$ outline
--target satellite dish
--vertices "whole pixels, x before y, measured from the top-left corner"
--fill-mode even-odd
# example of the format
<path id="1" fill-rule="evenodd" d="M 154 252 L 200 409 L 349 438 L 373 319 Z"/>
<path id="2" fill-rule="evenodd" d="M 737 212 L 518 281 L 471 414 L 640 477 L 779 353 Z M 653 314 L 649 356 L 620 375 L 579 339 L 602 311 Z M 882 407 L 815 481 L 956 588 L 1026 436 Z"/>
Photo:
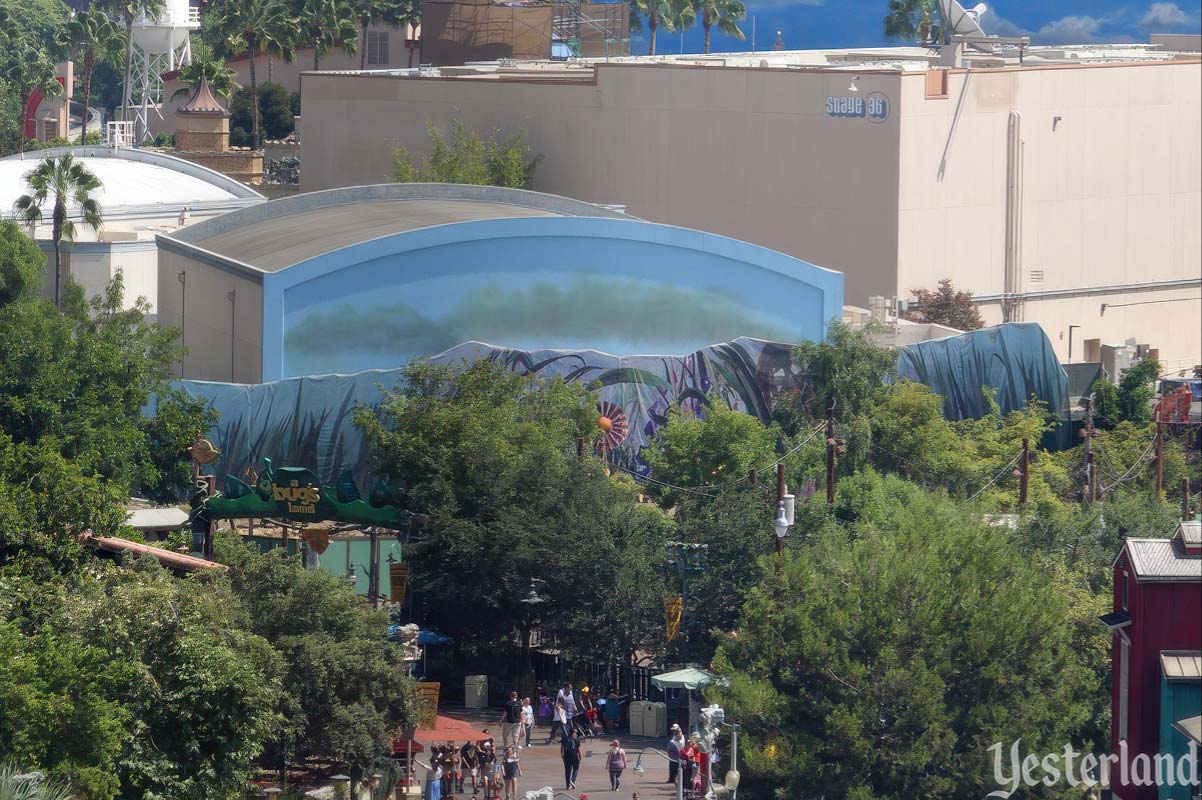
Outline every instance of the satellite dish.
<path id="1" fill-rule="evenodd" d="M 984 40 L 988 38 L 979 23 L 980 18 L 987 10 L 987 6 L 983 3 L 979 3 L 971 10 L 966 9 L 956 0 L 939 0 L 939 7 L 946 26 L 945 35 L 952 35 Z M 981 52 L 993 53 L 993 46 L 986 41 L 968 41 L 968 45 Z"/>

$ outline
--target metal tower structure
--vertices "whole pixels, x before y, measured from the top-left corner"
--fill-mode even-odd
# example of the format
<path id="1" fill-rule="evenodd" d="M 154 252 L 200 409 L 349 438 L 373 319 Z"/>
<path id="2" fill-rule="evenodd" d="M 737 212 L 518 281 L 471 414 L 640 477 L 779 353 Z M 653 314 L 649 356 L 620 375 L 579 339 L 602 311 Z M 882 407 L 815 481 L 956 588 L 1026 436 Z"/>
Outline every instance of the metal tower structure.
<path id="1" fill-rule="evenodd" d="M 190 33 L 200 28 L 199 9 L 191 6 L 187 0 L 167 0 L 162 13 L 157 17 L 142 15 L 133 21 L 133 54 L 130 66 L 131 73 L 124 104 L 127 116 L 134 124 L 134 141 L 141 144 L 149 137 L 149 113 L 161 113 L 158 106 L 164 101 L 162 74 L 174 70 L 191 63 Z"/>

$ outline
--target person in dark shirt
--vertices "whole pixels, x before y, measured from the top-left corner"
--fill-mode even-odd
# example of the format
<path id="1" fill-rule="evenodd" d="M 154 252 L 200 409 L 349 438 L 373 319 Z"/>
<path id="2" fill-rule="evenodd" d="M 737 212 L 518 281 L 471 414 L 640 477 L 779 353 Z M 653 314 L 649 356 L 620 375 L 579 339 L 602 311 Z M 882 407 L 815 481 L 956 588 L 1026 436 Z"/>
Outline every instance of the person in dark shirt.
<path id="1" fill-rule="evenodd" d="M 478 792 L 477 778 L 479 771 L 479 750 L 474 742 L 469 741 L 460 749 L 461 765 L 462 771 L 470 773 L 472 785 L 473 793 Z M 463 791 L 462 780 L 459 786 L 459 790 Z"/>
<path id="2" fill-rule="evenodd" d="M 503 713 L 501 718 L 503 741 L 502 748 L 515 747 L 519 744 L 518 734 L 521 726 L 522 704 L 516 691 L 511 691 L 508 698 L 503 707 Z"/>
<path id="3" fill-rule="evenodd" d="M 566 790 L 575 789 L 580 765 L 580 739 L 574 730 L 569 727 L 561 741 L 561 756 L 564 765 Z"/>

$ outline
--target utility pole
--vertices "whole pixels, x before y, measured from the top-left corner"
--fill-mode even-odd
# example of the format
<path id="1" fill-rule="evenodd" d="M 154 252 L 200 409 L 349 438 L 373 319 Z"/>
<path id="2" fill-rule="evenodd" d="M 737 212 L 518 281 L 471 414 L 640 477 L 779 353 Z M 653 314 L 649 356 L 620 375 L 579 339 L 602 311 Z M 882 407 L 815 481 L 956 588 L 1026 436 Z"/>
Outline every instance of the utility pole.
<path id="1" fill-rule="evenodd" d="M 750 486 L 756 486 L 758 482 L 757 470 L 753 468 L 749 472 L 748 478 Z"/>
<path id="2" fill-rule="evenodd" d="M 1019 505 L 1024 507 L 1027 502 L 1029 482 L 1029 465 L 1030 455 L 1028 438 L 1022 438 L 1022 452 L 1020 458 L 1020 482 Z"/>
<path id="3" fill-rule="evenodd" d="M 1155 449 L 1155 496 L 1157 500 L 1163 499 L 1163 475 L 1164 453 L 1164 445 L 1163 424 L 1160 420 L 1159 412 L 1157 413 L 1156 420 Z"/>
<path id="4" fill-rule="evenodd" d="M 1092 449 L 1093 427 L 1092 420 L 1092 399 L 1087 397 L 1084 401 L 1085 409 L 1085 425 L 1083 433 L 1084 438 L 1083 449 L 1087 472 L 1087 494 L 1088 500 L 1091 504 L 1096 501 L 1096 468 Z"/>
<path id="5" fill-rule="evenodd" d="M 370 538 L 369 547 L 369 565 L 370 573 L 368 583 L 368 594 L 373 608 L 379 608 L 379 579 L 378 548 L 378 535 L 376 527 L 372 527 L 369 534 Z"/>
<path id="6" fill-rule="evenodd" d="M 1182 477 L 1182 521 L 1188 521 L 1192 520 L 1192 510 L 1190 494 L 1190 487 L 1188 477 Z"/>
<path id="7" fill-rule="evenodd" d="M 834 434 L 834 407 L 833 402 L 826 412 L 826 501 L 828 505 L 833 505 L 835 500 L 835 449 L 837 443 Z"/>
<path id="8" fill-rule="evenodd" d="M 785 477 L 783 464 L 776 464 L 776 485 L 777 509 L 783 508 L 785 493 Z M 775 536 L 776 555 L 779 557 L 783 555 L 784 547 L 784 536 Z"/>

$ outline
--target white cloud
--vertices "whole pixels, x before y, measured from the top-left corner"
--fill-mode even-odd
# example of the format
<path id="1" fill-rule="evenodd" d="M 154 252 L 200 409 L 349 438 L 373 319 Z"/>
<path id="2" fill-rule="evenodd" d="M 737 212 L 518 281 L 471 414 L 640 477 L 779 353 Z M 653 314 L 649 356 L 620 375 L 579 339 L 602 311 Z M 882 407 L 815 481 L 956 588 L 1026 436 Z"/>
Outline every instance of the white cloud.
<path id="1" fill-rule="evenodd" d="M 990 13 L 982 18 L 981 25 L 987 34 L 1005 37 L 1018 37 L 1031 35 L 1030 31 L 1011 21 L 995 14 Z"/>
<path id="2" fill-rule="evenodd" d="M 1032 43 L 1065 45 L 1076 44 L 1084 44 L 1099 41 L 1097 34 L 1105 20 L 1096 17 L 1070 15 L 1044 25 L 1032 35 Z"/>
<path id="3" fill-rule="evenodd" d="M 1148 9 L 1139 22 L 1140 27 L 1146 29 L 1172 30 L 1187 27 L 1198 27 L 1199 19 L 1189 15 L 1175 3 L 1169 2 L 1155 2 Z"/>

